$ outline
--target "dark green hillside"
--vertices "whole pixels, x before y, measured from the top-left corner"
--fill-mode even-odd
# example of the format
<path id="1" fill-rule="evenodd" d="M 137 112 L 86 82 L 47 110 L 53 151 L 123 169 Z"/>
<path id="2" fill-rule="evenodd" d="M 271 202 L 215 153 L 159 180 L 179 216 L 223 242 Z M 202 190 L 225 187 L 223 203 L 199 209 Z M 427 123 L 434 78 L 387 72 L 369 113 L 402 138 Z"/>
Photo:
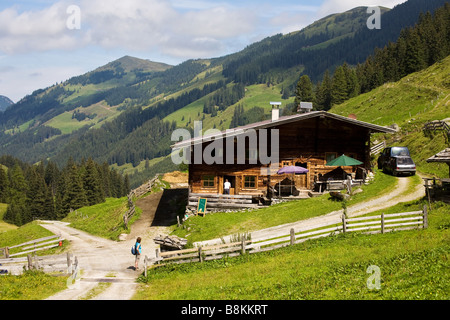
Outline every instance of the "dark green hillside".
<path id="1" fill-rule="evenodd" d="M 285 35 L 276 35 L 251 45 L 239 52 L 223 57 L 211 59 L 188 60 L 174 67 L 141 59 L 126 56 L 86 74 L 75 77 L 55 86 L 37 91 L 23 99 L 0 115 L 0 154 L 10 154 L 33 164 L 43 159 L 51 159 L 62 167 L 70 157 L 78 161 L 83 157 L 121 167 L 130 164 L 136 169 L 145 160 L 162 159 L 170 153 L 170 135 L 172 130 L 178 127 L 191 127 L 195 120 L 204 120 L 204 129 L 213 128 L 223 129 L 264 118 L 268 114 L 268 101 L 282 101 L 288 113 L 295 96 L 295 86 L 301 75 L 308 75 L 314 84 L 319 79 L 325 79 L 314 91 L 319 108 L 328 110 L 331 106 L 356 96 L 361 92 L 367 92 L 387 81 L 395 81 L 416 69 L 406 68 L 393 75 L 384 75 L 381 82 L 379 70 L 389 70 L 387 63 L 381 69 L 377 64 L 394 60 L 376 54 L 374 59 L 376 67 L 364 62 L 377 46 L 383 47 L 390 41 L 396 41 L 403 27 L 413 25 L 419 21 L 419 12 L 433 11 L 446 1 L 440 0 L 422 1 L 410 0 L 390 10 L 383 10 L 381 30 L 368 30 L 366 26 L 368 15 L 364 8 L 356 8 L 347 12 L 328 16 L 300 31 Z M 409 45 L 414 47 L 414 39 L 403 34 Z M 157 163 L 164 169 L 170 168 L 165 160 Z M 365 63 L 355 69 L 352 65 L 358 62 Z M 428 66 L 431 61 L 424 61 L 422 68 Z M 147 173 L 154 172 L 156 168 L 148 168 Z M 368 74 L 371 78 L 362 79 L 363 74 Z M 340 68 L 344 60 L 349 63 Z M 322 74 L 329 75 L 327 82 Z M 149 178 L 143 174 L 142 180 Z"/>

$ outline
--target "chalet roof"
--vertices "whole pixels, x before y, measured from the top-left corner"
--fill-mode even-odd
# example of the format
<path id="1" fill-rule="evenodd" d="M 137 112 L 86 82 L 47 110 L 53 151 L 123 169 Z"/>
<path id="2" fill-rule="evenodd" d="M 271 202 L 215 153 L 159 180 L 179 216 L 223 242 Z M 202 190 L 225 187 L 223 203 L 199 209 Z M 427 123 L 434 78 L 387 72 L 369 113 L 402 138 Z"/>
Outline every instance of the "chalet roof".
<path id="1" fill-rule="evenodd" d="M 212 138 L 220 138 L 226 136 L 227 137 L 238 136 L 245 133 L 246 130 L 255 129 L 253 130 L 261 129 L 265 129 L 294 122 L 297 122 L 317 117 L 334 119 L 340 121 L 369 129 L 370 133 L 393 133 L 396 131 L 390 128 L 369 123 L 330 113 L 325 111 L 315 111 L 311 112 L 280 117 L 278 120 L 266 120 L 259 122 L 250 124 L 232 129 L 229 129 L 216 134 L 206 135 L 199 137 L 195 137 L 189 140 L 181 141 L 171 146 L 176 149 L 201 143 L 204 141 L 211 141 Z"/>
<path id="2" fill-rule="evenodd" d="M 450 163 L 450 148 L 447 148 L 443 150 L 435 155 L 431 157 L 426 160 L 428 162 L 439 162 Z"/>

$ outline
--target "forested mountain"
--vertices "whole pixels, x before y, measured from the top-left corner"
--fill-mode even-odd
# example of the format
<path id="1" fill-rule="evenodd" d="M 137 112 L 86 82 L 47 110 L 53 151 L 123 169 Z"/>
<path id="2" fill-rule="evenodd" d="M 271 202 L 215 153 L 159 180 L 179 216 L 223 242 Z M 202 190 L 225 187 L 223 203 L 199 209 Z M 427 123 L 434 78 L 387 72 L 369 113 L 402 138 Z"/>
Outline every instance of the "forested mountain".
<path id="1" fill-rule="evenodd" d="M 71 210 L 104 202 L 106 197 L 122 197 L 128 194 L 130 188 L 128 176 L 123 177 L 115 171 L 111 169 L 107 163 L 101 165 L 95 162 L 90 158 L 77 164 L 71 158 L 61 170 L 52 162 L 41 162 L 37 165 L 30 165 L 10 156 L 1 156 L 0 161 L 0 203 L 8 203 L 8 208 L 2 220 L 19 226 L 36 219 L 44 219 L 55 220 L 64 218 Z"/>
<path id="2" fill-rule="evenodd" d="M 5 96 L 0 95 L 0 112 L 3 111 L 8 107 L 13 104 L 15 103 L 7 97 Z"/>
<path id="3" fill-rule="evenodd" d="M 135 186 L 149 177 L 152 172 L 174 169 L 167 156 L 170 152 L 170 133 L 177 127 L 191 128 L 194 120 L 203 120 L 205 129 L 214 127 L 224 129 L 263 119 L 267 115 L 269 99 L 280 99 L 285 106 L 285 112 L 295 112 L 294 101 L 303 100 L 313 101 L 316 109 L 328 110 L 333 104 L 337 104 L 388 81 L 394 81 L 409 73 L 425 67 L 447 55 L 449 42 L 448 9 L 442 9 L 438 17 L 424 13 L 443 6 L 447 0 L 410 0 L 390 10 L 382 9 L 381 30 L 369 30 L 365 24 L 369 16 L 364 8 L 356 8 L 347 12 L 326 17 L 300 31 L 285 35 L 273 35 L 232 55 L 211 59 L 189 60 L 174 67 L 126 56 L 86 74 L 74 77 L 60 84 L 34 92 L 0 114 L 0 154 L 9 154 L 31 163 L 50 158 L 59 168 L 63 168 L 71 156 L 76 161 L 91 157 L 98 162 L 121 167 L 130 166 L 137 169 L 130 178 Z M 138 172 L 140 164 L 153 159 L 160 159 Z M 422 28 L 411 29 L 420 19 Z"/>

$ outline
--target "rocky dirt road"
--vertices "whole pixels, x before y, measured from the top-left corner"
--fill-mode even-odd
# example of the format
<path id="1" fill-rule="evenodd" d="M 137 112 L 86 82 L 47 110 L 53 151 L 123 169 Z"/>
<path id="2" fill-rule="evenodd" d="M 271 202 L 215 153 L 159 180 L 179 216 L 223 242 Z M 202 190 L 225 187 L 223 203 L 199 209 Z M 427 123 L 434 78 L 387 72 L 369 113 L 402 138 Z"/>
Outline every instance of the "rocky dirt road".
<path id="1" fill-rule="evenodd" d="M 55 234 L 59 234 L 65 239 L 70 241 L 70 252 L 77 257 L 81 271 L 80 279 L 74 283 L 69 281 L 68 289 L 48 298 L 50 300 L 72 300 L 85 299 L 90 291 L 101 283 L 111 283 L 105 290 L 91 299 L 110 300 L 129 300 L 134 294 L 137 286 L 136 279 L 141 274 L 144 257 L 155 258 L 155 249 L 160 246 L 154 245 L 153 238 L 159 235 L 165 235 L 169 233 L 169 225 L 173 223 L 176 213 L 177 206 L 173 205 L 188 194 L 186 189 L 167 189 L 138 200 L 137 205 L 143 211 L 140 218 L 132 225 L 130 233 L 124 241 L 114 241 L 94 236 L 80 230 L 72 228 L 66 223 L 58 221 L 43 221 L 41 225 Z M 142 252 L 140 264 L 141 271 L 134 270 L 134 257 L 130 251 L 139 235 L 142 239 Z"/>

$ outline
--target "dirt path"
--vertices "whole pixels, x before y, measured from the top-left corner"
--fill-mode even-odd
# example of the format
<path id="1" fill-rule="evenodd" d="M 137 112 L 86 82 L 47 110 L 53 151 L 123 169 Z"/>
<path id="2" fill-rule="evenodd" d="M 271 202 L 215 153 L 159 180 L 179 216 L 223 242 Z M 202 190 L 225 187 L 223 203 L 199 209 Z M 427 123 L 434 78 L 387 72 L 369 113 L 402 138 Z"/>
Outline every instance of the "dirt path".
<path id="1" fill-rule="evenodd" d="M 142 271 L 144 257 L 154 258 L 156 246 L 153 241 L 154 236 L 169 234 L 169 226 L 173 221 L 175 212 L 173 202 L 184 196 L 184 189 L 167 189 L 138 200 L 137 204 L 142 210 L 141 218 L 132 225 L 130 233 L 124 241 L 118 242 L 94 236 L 80 230 L 72 228 L 66 223 L 58 221 L 43 221 L 41 225 L 55 234 L 59 234 L 70 242 L 70 252 L 78 258 L 81 274 L 81 279 L 73 285 L 69 285 L 68 289 L 48 298 L 50 300 L 75 300 L 85 298 L 89 291 L 102 282 L 112 283 L 107 289 L 93 298 L 101 300 L 128 300 L 133 296 L 137 287 L 136 279 L 142 272 L 134 270 L 134 257 L 129 250 L 139 235 L 142 239 L 142 245 L 143 249 L 139 266 Z"/>
<path id="2" fill-rule="evenodd" d="M 382 196 L 362 203 L 356 204 L 347 208 L 347 215 L 350 217 L 354 217 L 390 207 L 400 202 L 406 202 L 421 198 L 425 195 L 423 186 L 420 183 L 410 194 L 405 194 L 410 186 L 410 179 L 403 177 L 397 178 L 397 187 L 391 192 Z M 251 239 L 254 241 L 273 238 L 289 234 L 289 230 L 293 227 L 296 232 L 306 230 L 320 223 L 331 222 L 339 223 L 343 214 L 343 210 L 338 210 L 328 214 L 292 223 L 285 224 L 251 232 Z M 197 245 L 205 246 L 223 243 L 221 239 L 213 239 L 211 240 L 194 243 Z M 223 237 L 226 242 L 230 242 L 230 236 Z"/>

